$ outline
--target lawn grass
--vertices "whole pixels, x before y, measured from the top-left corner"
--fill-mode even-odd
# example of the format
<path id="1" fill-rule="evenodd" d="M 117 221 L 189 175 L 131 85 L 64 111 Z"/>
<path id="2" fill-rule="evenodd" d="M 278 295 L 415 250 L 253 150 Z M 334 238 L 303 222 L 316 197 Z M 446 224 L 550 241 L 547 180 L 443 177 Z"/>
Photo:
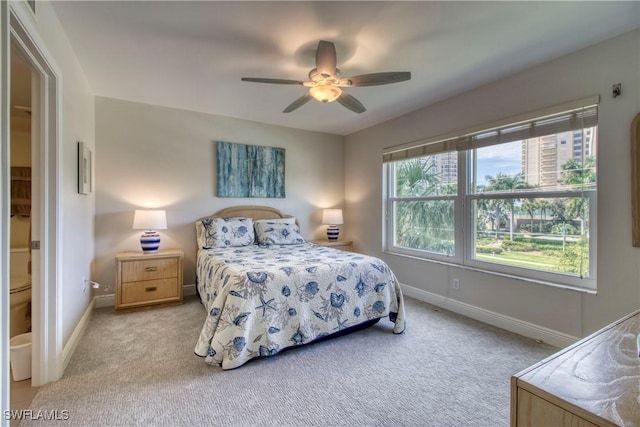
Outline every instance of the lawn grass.
<path id="1" fill-rule="evenodd" d="M 483 253 L 477 253 L 476 257 L 478 260 L 519 267 L 536 269 L 540 270 L 555 271 L 557 270 L 557 258 L 544 255 L 544 254 L 528 252 L 504 252 L 495 255 Z"/>

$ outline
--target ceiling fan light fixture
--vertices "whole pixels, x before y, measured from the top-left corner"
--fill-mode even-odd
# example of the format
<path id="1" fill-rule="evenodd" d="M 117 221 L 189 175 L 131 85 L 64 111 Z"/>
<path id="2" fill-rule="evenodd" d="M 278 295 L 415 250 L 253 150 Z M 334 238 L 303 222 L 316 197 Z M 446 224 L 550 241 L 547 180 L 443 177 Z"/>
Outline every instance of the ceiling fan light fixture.
<path id="1" fill-rule="evenodd" d="M 316 49 L 315 62 L 317 66 L 309 71 L 309 81 L 304 81 L 284 79 L 246 77 L 242 77 L 241 81 L 278 84 L 299 85 L 310 89 L 306 94 L 297 99 L 284 109 L 282 113 L 290 113 L 305 104 L 313 98 L 319 102 L 326 103 L 336 101 L 347 109 L 359 114 L 367 111 L 363 104 L 347 92 L 340 88 L 345 87 L 350 87 L 383 85 L 405 81 L 411 79 L 411 73 L 406 71 L 396 72 L 384 72 L 372 73 L 354 76 L 343 79 L 337 65 L 335 46 L 333 42 L 321 40 Z"/>
<path id="2" fill-rule="evenodd" d="M 314 87 L 310 88 L 309 93 L 313 98 L 320 102 L 326 103 L 334 101 L 342 94 L 342 90 L 338 87 L 333 86 L 329 82 L 324 84 L 320 84 Z"/>

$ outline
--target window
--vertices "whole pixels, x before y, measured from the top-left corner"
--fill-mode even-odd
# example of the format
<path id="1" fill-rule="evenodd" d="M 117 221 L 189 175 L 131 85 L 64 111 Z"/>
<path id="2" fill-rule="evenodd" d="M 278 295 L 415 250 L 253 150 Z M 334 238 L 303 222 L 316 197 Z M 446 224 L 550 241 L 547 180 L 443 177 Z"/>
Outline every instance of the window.
<path id="1" fill-rule="evenodd" d="M 597 176 L 596 172 L 597 124 L 597 106 L 579 108 L 521 122 L 432 142 L 385 150 L 385 174 L 387 180 L 385 249 L 390 252 L 447 262 L 548 283 L 595 289 L 595 256 Z"/>
<path id="2" fill-rule="evenodd" d="M 396 220 L 393 225 L 393 246 L 400 248 L 409 248 L 447 256 L 455 255 L 455 218 L 457 187 L 457 152 L 449 152 L 401 161 L 394 163 L 392 171 L 394 184 L 392 202 L 393 216 Z"/>

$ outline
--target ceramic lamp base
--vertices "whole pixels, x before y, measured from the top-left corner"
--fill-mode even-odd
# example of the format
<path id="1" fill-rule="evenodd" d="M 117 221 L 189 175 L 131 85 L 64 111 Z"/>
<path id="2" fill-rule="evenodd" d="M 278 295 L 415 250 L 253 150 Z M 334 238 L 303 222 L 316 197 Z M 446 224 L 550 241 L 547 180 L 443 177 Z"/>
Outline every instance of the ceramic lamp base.
<path id="1" fill-rule="evenodd" d="M 336 226 L 328 226 L 327 231 L 327 236 L 328 240 L 337 240 L 339 236 L 339 228 Z"/>
<path id="2" fill-rule="evenodd" d="M 160 244 L 160 237 L 158 233 L 154 231 L 145 231 L 140 238 L 141 248 L 144 253 L 154 253 L 158 251 Z"/>

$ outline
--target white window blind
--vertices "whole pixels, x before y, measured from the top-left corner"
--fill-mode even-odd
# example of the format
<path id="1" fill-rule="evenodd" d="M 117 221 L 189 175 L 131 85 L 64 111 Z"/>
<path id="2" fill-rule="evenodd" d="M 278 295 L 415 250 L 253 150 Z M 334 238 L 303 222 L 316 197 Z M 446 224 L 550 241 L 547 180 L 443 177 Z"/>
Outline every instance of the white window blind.
<path id="1" fill-rule="evenodd" d="M 423 140 L 384 149 L 383 154 L 383 163 L 420 157 L 431 154 L 454 150 L 460 151 L 532 138 L 596 126 L 598 117 L 597 106 L 600 97 L 596 96 L 577 101 L 547 110 L 529 114 L 527 119 L 514 119 L 505 124 L 486 126 L 481 130 L 462 131 L 456 136 L 451 136 L 433 140 Z"/>

